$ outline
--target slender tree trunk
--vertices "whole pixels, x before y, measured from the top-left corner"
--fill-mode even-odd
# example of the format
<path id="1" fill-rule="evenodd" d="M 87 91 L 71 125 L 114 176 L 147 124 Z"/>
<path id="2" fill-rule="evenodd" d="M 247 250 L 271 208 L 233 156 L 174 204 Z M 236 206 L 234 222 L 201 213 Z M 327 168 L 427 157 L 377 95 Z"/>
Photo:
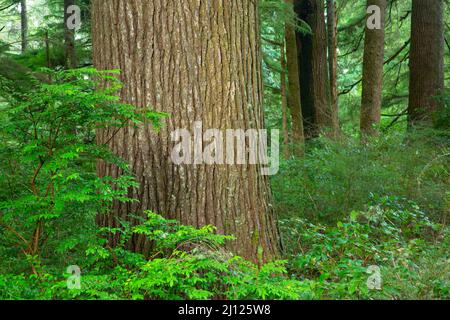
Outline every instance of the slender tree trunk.
<path id="1" fill-rule="evenodd" d="M 281 47 L 280 54 L 281 70 L 280 77 L 282 104 L 282 123 L 283 135 L 284 155 L 285 159 L 289 159 L 290 155 L 289 148 L 289 136 L 287 104 L 287 96 L 286 73 L 286 67 L 285 44 L 283 40 Z"/>
<path id="2" fill-rule="evenodd" d="M 28 19 L 27 4 L 26 0 L 22 0 L 20 1 L 21 9 L 21 52 L 24 53 L 28 48 Z"/>
<path id="3" fill-rule="evenodd" d="M 45 51 L 46 65 L 47 68 L 50 69 L 52 68 L 51 62 L 50 51 L 50 47 L 49 34 L 47 29 L 44 34 Z M 50 73 L 48 75 L 48 81 L 50 82 L 52 81 L 52 77 Z"/>
<path id="4" fill-rule="evenodd" d="M 330 90 L 330 96 L 332 109 L 333 119 L 333 127 L 337 129 L 339 128 L 339 121 L 338 116 L 339 112 L 338 105 L 337 77 L 337 15 L 336 4 L 334 0 L 327 0 L 327 22 L 328 44 L 328 64 L 329 68 Z"/>
<path id="5" fill-rule="evenodd" d="M 140 184 L 139 190 L 131 190 L 129 195 L 139 200 L 136 204 L 115 203 L 111 215 L 98 217 L 100 225 L 115 226 L 118 218 L 134 221 L 130 215 L 147 210 L 178 220 L 187 225 L 202 226 L 213 223 L 220 233 L 233 234 L 238 240 L 229 243 L 229 248 L 238 254 L 253 260 L 267 260 L 276 256 L 279 250 L 279 242 L 276 219 L 269 203 L 271 194 L 267 177 L 260 175 L 260 165 L 176 165 L 169 159 L 176 143 L 172 141 L 170 133 L 177 129 L 186 129 L 192 132 L 195 121 L 203 121 L 203 132 L 207 129 L 263 129 L 262 98 L 262 75 L 257 2 L 250 0 L 208 1 L 124 0 L 93 0 L 92 10 L 94 65 L 101 70 L 119 68 L 124 86 L 120 94 L 122 100 L 135 106 L 171 113 L 165 125 L 158 134 L 148 124 L 137 129 L 129 128 L 121 130 L 110 143 L 112 150 L 129 162 Z M 146 253 L 151 247 L 144 237 L 134 237 L 129 244 L 129 249 Z M 98 163 L 99 176 L 116 176 L 120 173 L 116 167 Z M 103 143 L 111 137 L 113 129 L 98 132 L 98 142 Z M 118 239 L 113 237 L 109 240 L 115 245 Z"/>
<path id="6" fill-rule="evenodd" d="M 286 24 L 285 33 L 287 66 L 288 78 L 288 106 L 289 106 L 292 119 L 292 132 L 294 148 L 294 152 L 297 156 L 302 154 L 303 146 L 305 141 L 301 100 L 301 92 L 298 59 L 297 43 L 294 25 Z M 294 0 L 286 0 L 286 2 L 292 5 Z"/>
<path id="7" fill-rule="evenodd" d="M 295 9 L 299 17 L 310 25 L 313 33 L 306 35 L 297 31 L 297 39 L 299 50 L 300 82 L 302 101 L 302 108 L 305 127 L 305 134 L 306 138 L 315 138 L 323 129 L 334 136 L 337 130 L 335 126 L 333 111 L 330 99 L 330 91 L 327 61 L 327 41 L 324 9 L 324 2 L 321 0 L 295 0 Z"/>
<path id="8" fill-rule="evenodd" d="M 75 0 L 64 0 L 64 32 L 65 54 L 65 58 L 66 68 L 70 69 L 74 69 L 78 66 L 76 49 L 75 42 L 75 30 L 69 28 L 67 23 L 69 18 L 68 9 L 70 6 L 75 5 Z"/>
<path id="9" fill-rule="evenodd" d="M 383 80 L 383 72 L 385 45 L 384 41 L 385 37 L 385 26 L 386 0 L 367 0 L 367 7 L 375 5 L 381 9 L 381 29 L 369 29 L 366 25 L 365 34 L 365 41 L 363 65 L 362 98 L 360 126 L 362 135 L 376 135 L 379 131 L 373 126 L 379 126 L 381 119 L 382 96 Z"/>
<path id="10" fill-rule="evenodd" d="M 413 0 L 412 11 L 412 16 L 410 60 L 410 90 L 408 117 L 408 123 L 410 127 L 414 125 L 431 125 L 434 112 L 440 108 L 440 102 L 435 98 L 444 91 L 444 34 L 443 11 L 443 0 Z"/>

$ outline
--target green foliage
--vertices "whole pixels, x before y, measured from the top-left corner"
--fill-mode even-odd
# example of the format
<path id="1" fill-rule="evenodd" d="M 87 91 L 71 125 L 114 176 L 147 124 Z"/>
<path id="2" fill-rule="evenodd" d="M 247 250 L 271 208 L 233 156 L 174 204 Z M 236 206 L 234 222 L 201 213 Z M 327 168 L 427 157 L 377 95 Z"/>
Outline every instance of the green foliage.
<path id="1" fill-rule="evenodd" d="M 200 229 L 182 225 L 149 212 L 147 220 L 138 226 L 99 230 L 100 237 L 92 239 L 86 251 L 86 256 L 82 261 L 81 289 L 68 290 L 66 280 L 59 274 L 44 273 L 40 277 L 21 275 L 0 275 L 0 299 L 102 299 L 106 300 L 127 299 L 195 299 L 411 299 L 449 299 L 450 293 L 448 260 L 449 244 L 449 227 L 432 222 L 414 203 L 401 199 L 381 198 L 366 211 L 352 213 L 344 221 L 332 226 L 311 223 L 304 219 L 296 218 L 282 219 L 281 227 L 288 253 L 289 261 L 277 261 L 259 266 L 229 253 L 222 248 L 222 244 L 231 237 L 215 234 L 211 225 Z M 125 243 L 136 234 L 147 234 L 153 242 L 153 249 L 149 257 L 125 250 Z M 370 266 L 376 266 L 380 268 L 381 289 L 377 290 L 368 287 Z M 113 248 L 107 247 L 104 235 L 112 233 L 120 236 L 119 246 Z"/>
<path id="2" fill-rule="evenodd" d="M 261 15 L 261 19 L 263 23 L 262 28 L 262 33 L 265 35 L 275 37 L 283 37 L 286 24 L 291 25 L 297 30 L 304 33 L 312 33 L 311 29 L 309 25 L 297 17 L 294 11 L 293 5 L 289 4 L 284 0 L 260 0 L 259 5 Z"/>
<path id="3" fill-rule="evenodd" d="M 450 138 L 450 92 L 445 93 L 445 91 L 441 96 L 437 98 L 439 102 L 443 107 L 442 109 L 435 113 L 434 118 L 434 127 L 439 130 L 442 131 L 442 135 L 446 136 L 449 140 Z"/>
<path id="4" fill-rule="evenodd" d="M 303 283 L 287 277 L 286 261 L 276 261 L 260 267 L 239 257 L 234 256 L 222 249 L 222 244 L 231 237 L 215 234 L 213 226 L 207 226 L 200 229 L 182 225 L 149 212 L 147 221 L 140 225 L 133 227 L 126 226 L 118 229 L 103 229 L 99 232 L 119 234 L 121 238 L 120 245 L 114 248 L 105 247 L 104 237 L 100 237 L 88 247 L 82 268 L 81 289 L 68 290 L 66 282 L 60 277 L 47 274 L 42 277 L 39 285 L 30 285 L 36 276 L 0 276 L 0 298 L 15 299 L 31 298 L 62 299 L 206 299 L 216 298 L 237 299 L 298 299 L 310 295 L 308 282 Z M 124 245 L 135 234 L 145 234 L 153 241 L 154 247 L 150 258 L 125 250 Z M 10 288 L 6 283 L 13 284 Z"/>
<path id="5" fill-rule="evenodd" d="M 0 250 L 8 250 L 8 256 L 23 254 L 27 259 L 34 273 L 38 274 L 36 259 L 48 259 L 55 250 L 59 252 L 67 252 L 86 240 L 85 234 L 77 227 L 90 220 L 93 225 L 95 213 L 107 210 L 111 201 L 115 200 L 124 202 L 133 201 L 126 196 L 129 188 L 136 185 L 128 169 L 128 165 L 110 152 L 106 146 L 94 142 L 95 130 L 108 127 L 114 130 L 112 135 L 125 126 L 138 126 L 144 121 L 152 121 L 156 126 L 161 115 L 147 110 L 137 110 L 133 106 L 120 103 L 114 93 L 120 88 L 120 84 L 113 75 L 117 72 L 100 72 L 93 69 L 83 69 L 75 71 L 63 71 L 55 72 L 43 70 L 51 82 L 40 82 L 35 78 L 35 84 L 20 94 L 8 94 L 13 91 L 5 91 L 0 94 L 8 99 L 8 104 L 1 106 L 2 120 L 0 127 L 0 136 L 3 142 L 0 146 L 0 158 L 2 162 L 0 169 L 0 236 L 2 240 Z M 100 159 L 118 166 L 124 174 L 118 177 L 97 177 L 94 170 L 95 164 Z M 8 88 L 8 80 L 3 80 L 4 90 Z"/>
<path id="6" fill-rule="evenodd" d="M 450 271 L 448 266 L 449 238 L 450 229 L 446 226 L 434 223 L 414 204 L 400 199 L 384 198 L 364 212 L 354 212 L 343 222 L 339 222 L 334 226 L 326 226 L 319 224 L 313 224 L 301 218 L 290 218 L 282 222 L 283 233 L 291 255 L 289 269 L 301 279 L 310 279 L 315 281 L 317 298 L 340 299 L 450 299 L 450 286 L 448 282 Z M 377 266 L 380 270 L 382 285 L 380 290 L 370 290 L 367 282 L 370 276 L 368 272 L 370 266 Z"/>
<path id="7" fill-rule="evenodd" d="M 128 196 L 130 188 L 137 187 L 129 166 L 109 150 L 107 141 L 97 145 L 96 131 L 107 128 L 111 140 L 122 128 L 151 123 L 157 131 L 162 114 L 121 103 L 116 94 L 121 88 L 116 71 L 99 71 L 89 68 L 78 70 L 60 71 L 65 62 L 62 1 L 57 0 L 38 0 L 29 10 L 30 23 L 28 52 L 19 55 L 20 33 L 18 28 L 18 6 L 7 7 L 0 19 L 0 28 L 6 27 L 0 37 L 0 299 L 338 299 L 450 299 L 449 270 L 449 229 L 447 225 L 450 205 L 449 178 L 449 95 L 446 91 L 438 98 L 446 108 L 435 114 L 435 131 L 418 130 L 405 133 L 409 75 L 407 67 L 411 1 L 390 1 L 387 20 L 383 99 L 382 135 L 364 144 L 354 138 L 359 132 L 365 2 L 354 0 L 337 1 L 338 27 L 338 74 L 340 119 L 343 132 L 351 136 L 338 142 L 323 138 L 308 142 L 304 157 L 284 161 L 280 174 L 272 178 L 275 211 L 281 216 L 280 226 L 286 250 L 284 260 L 258 265 L 227 252 L 224 245 L 233 237 L 217 234 L 213 225 L 198 229 L 148 212 L 148 218 L 136 226 L 119 220 L 116 228 L 97 229 L 94 218 L 100 213 L 107 214 L 112 201 L 133 202 Z M 270 128 L 281 128 L 281 54 L 287 24 L 301 32 L 311 33 L 310 26 L 295 17 L 292 6 L 281 0 L 260 0 L 266 122 Z M 81 0 L 83 26 L 76 34 L 77 57 L 81 65 L 91 65 L 90 0 Z M 127 251 L 127 242 L 144 235 L 153 245 L 147 256 Z M 67 281 L 71 275 L 64 273 L 68 265 L 80 265 L 82 270 L 81 289 L 68 290 Z M 95 169 L 97 161 L 105 161 L 118 167 L 119 177 L 97 177 Z M 368 285 L 370 266 L 377 266 L 381 273 L 381 290 L 371 290 Z M 112 237 L 118 239 L 118 245 L 112 248 L 107 240 Z M 47 51 L 44 34 L 49 36 Z M 0 0 L 5 6 L 13 0 Z M 444 63 L 449 64 L 450 55 L 446 55 Z M 450 78 L 446 72 L 446 88 Z"/>
<path id="8" fill-rule="evenodd" d="M 348 212 L 363 210 L 375 198 L 386 197 L 402 197 L 416 202 L 435 219 L 443 219 L 448 213 L 448 201 L 446 193 L 448 192 L 449 152 L 448 140 L 439 138 L 439 134 L 419 132 L 405 139 L 404 134 L 396 133 L 386 134 L 379 138 L 375 138 L 367 144 L 362 144 L 359 140 L 350 138 L 335 142 L 324 139 L 311 143 L 304 158 L 289 160 L 282 164 L 280 174 L 272 178 L 275 200 L 275 206 L 282 216 L 295 216 L 325 223 L 335 223 L 344 217 Z"/>
<path id="9" fill-rule="evenodd" d="M 281 50 L 285 45 L 285 30 L 286 26 L 292 26 L 296 30 L 303 33 L 312 33 L 311 28 L 307 23 L 298 18 L 292 5 L 283 0 L 260 0 L 261 24 L 261 34 L 263 54 L 264 85 L 265 107 L 266 111 L 265 116 L 270 127 L 281 127 L 281 72 L 283 71 L 281 67 Z"/>

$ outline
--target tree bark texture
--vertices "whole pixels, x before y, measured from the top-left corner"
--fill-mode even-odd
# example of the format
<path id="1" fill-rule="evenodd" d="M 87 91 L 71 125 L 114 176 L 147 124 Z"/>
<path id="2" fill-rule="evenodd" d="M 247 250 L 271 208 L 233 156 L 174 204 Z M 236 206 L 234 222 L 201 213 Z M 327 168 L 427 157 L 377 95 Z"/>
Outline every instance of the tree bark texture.
<path id="1" fill-rule="evenodd" d="M 27 4 L 26 0 L 22 0 L 20 1 L 21 11 L 21 52 L 24 53 L 28 48 L 28 19 Z"/>
<path id="2" fill-rule="evenodd" d="M 305 140 L 304 133 L 303 119 L 301 101 L 301 93 L 297 45 L 296 35 L 294 26 L 287 24 L 285 30 L 286 54 L 286 58 L 288 77 L 288 104 L 292 119 L 292 138 L 294 146 L 294 151 L 295 155 L 302 155 L 303 146 Z M 293 4 L 293 0 L 286 0 L 286 3 Z"/>
<path id="3" fill-rule="evenodd" d="M 93 0 L 93 30 L 94 64 L 99 69 L 120 69 L 124 86 L 120 94 L 123 101 L 144 108 L 170 113 L 170 117 L 158 134 L 148 124 L 136 130 L 132 128 L 123 129 L 110 143 L 112 150 L 129 162 L 140 184 L 140 189 L 131 191 L 129 195 L 139 200 L 136 204 L 115 203 L 112 214 L 98 217 L 100 225 L 115 226 L 117 217 L 135 222 L 129 215 L 149 210 L 188 225 L 201 226 L 209 224 L 215 225 L 219 232 L 236 236 L 237 240 L 230 243 L 228 247 L 237 254 L 253 260 L 267 260 L 276 256 L 279 250 L 279 241 L 276 220 L 270 204 L 271 194 L 267 177 L 260 176 L 260 165 L 174 165 L 169 157 L 176 142 L 171 142 L 170 131 L 184 128 L 191 131 L 195 121 L 203 121 L 203 129 L 260 129 L 264 127 L 262 109 L 262 75 L 259 30 L 259 15 L 256 2 L 249 0 L 214 0 L 210 1 L 188 0 L 169 1 L 165 0 Z M 129 244 L 130 249 L 146 253 L 151 247 L 144 237 L 134 237 Z M 117 176 L 121 173 L 116 167 L 98 163 L 99 176 Z M 103 143 L 111 137 L 112 129 L 99 132 L 98 142 Z M 117 242 L 117 238 L 111 238 L 112 245 Z"/>
<path id="4" fill-rule="evenodd" d="M 321 0 L 295 0 L 295 10 L 299 17 L 301 19 L 308 23 L 312 30 L 312 34 L 304 34 L 297 31 L 298 55 L 300 71 L 300 80 L 305 136 L 307 139 L 317 137 L 321 130 L 327 130 L 333 136 L 337 130 L 334 121 L 333 109 L 331 105 L 329 80 L 327 58 L 327 39 L 324 2 Z"/>
<path id="5" fill-rule="evenodd" d="M 339 120 L 338 116 L 339 112 L 338 103 L 337 76 L 337 11 L 336 4 L 334 0 L 327 0 L 327 22 L 328 44 L 328 66 L 329 70 L 330 90 L 330 95 L 333 117 L 333 127 L 337 129 L 339 128 Z"/>
<path id="6" fill-rule="evenodd" d="M 410 127 L 417 124 L 424 125 L 431 125 L 434 113 L 439 110 L 440 102 L 435 98 L 442 93 L 444 88 L 444 32 L 443 9 L 444 4 L 442 0 L 413 0 L 412 7 L 412 17 L 410 57 L 410 83 L 409 96 L 408 123 Z"/>
<path id="7" fill-rule="evenodd" d="M 374 5 L 378 6 L 381 10 L 381 29 L 369 29 L 366 25 L 365 34 L 365 40 L 363 64 L 362 97 L 360 125 L 361 132 L 363 136 L 370 135 L 376 135 L 379 131 L 374 127 L 380 124 L 381 118 L 383 79 L 384 53 L 385 51 L 385 26 L 386 0 L 367 0 L 367 7 Z"/>
<path id="8" fill-rule="evenodd" d="M 67 22 L 69 17 L 68 10 L 67 10 L 70 6 L 75 5 L 75 0 L 64 0 L 64 34 L 65 56 L 65 61 L 67 69 L 73 69 L 78 66 L 76 49 L 75 42 L 75 30 L 68 28 Z"/>

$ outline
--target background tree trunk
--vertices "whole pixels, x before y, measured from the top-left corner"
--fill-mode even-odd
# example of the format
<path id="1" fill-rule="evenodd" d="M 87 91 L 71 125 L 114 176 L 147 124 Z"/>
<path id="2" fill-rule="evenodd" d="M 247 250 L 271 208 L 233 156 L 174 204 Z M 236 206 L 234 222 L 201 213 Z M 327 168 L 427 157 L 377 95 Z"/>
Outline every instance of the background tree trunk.
<path id="1" fill-rule="evenodd" d="M 439 103 L 435 98 L 444 90 L 444 35 L 443 12 L 443 0 L 413 0 L 412 11 L 411 43 L 410 56 L 410 83 L 409 96 L 408 123 L 410 127 L 416 124 L 429 125 L 432 123 L 432 117 L 434 112 L 438 110 Z"/>
<path id="2" fill-rule="evenodd" d="M 337 129 L 339 126 L 338 112 L 339 113 L 338 103 L 337 80 L 337 11 L 336 4 L 334 0 L 327 0 L 327 22 L 328 44 L 328 64 L 329 68 L 330 90 L 330 96 L 333 115 L 333 127 Z"/>
<path id="3" fill-rule="evenodd" d="M 75 30 L 69 29 L 67 23 L 69 16 L 67 9 L 71 6 L 75 4 L 75 0 L 64 0 L 64 36 L 65 52 L 65 56 L 66 68 L 70 69 L 74 69 L 78 66 L 76 49 L 75 42 Z"/>
<path id="4" fill-rule="evenodd" d="M 253 260 L 270 259 L 278 254 L 279 242 L 276 219 L 269 203 L 271 195 L 267 177 L 260 176 L 260 165 L 174 165 L 169 158 L 175 143 L 171 142 L 170 131 L 185 128 L 192 132 L 194 121 L 203 121 L 203 129 L 263 129 L 262 98 L 262 75 L 257 2 L 250 0 L 211 1 L 121 0 L 93 0 L 93 31 L 94 65 L 101 70 L 119 68 L 124 86 L 120 94 L 123 101 L 137 106 L 170 113 L 165 127 L 157 134 L 149 125 L 136 129 L 123 129 L 110 143 L 112 150 L 129 162 L 140 184 L 140 189 L 131 191 L 129 195 L 139 200 L 138 204 L 115 203 L 112 214 L 98 217 L 101 225 L 116 226 L 116 218 L 134 221 L 129 215 L 149 210 L 189 225 L 199 226 L 214 224 L 220 233 L 231 234 L 238 238 L 228 245 L 235 253 Z M 142 237 L 135 237 L 129 244 L 130 249 L 140 252 L 147 252 L 151 245 Z M 99 176 L 116 176 L 120 173 L 116 167 L 98 163 Z M 111 137 L 112 129 L 99 132 L 97 141 L 102 144 Z M 113 246 L 118 240 L 111 238 Z"/>
<path id="5" fill-rule="evenodd" d="M 301 101 L 301 95 L 300 80 L 298 58 L 297 43 L 294 25 L 286 24 L 285 32 L 286 52 L 288 79 L 288 105 L 290 109 L 292 120 L 292 127 L 294 150 L 295 155 L 301 155 L 303 148 L 302 146 L 305 142 L 303 121 Z M 286 0 L 286 3 L 293 4 L 293 0 Z"/>
<path id="6" fill-rule="evenodd" d="M 365 40 L 363 66 L 362 97 L 360 125 L 362 135 L 375 135 L 379 132 L 374 126 L 380 124 L 381 118 L 383 75 L 384 57 L 385 45 L 384 41 L 385 37 L 385 24 L 386 0 L 367 0 L 367 7 L 374 5 L 378 6 L 381 10 L 381 30 L 374 29 L 370 30 L 366 25 L 365 34 Z"/>
<path id="7" fill-rule="evenodd" d="M 329 130 L 333 136 L 337 130 L 333 119 L 334 117 L 330 99 L 330 91 L 327 61 L 327 41 L 324 8 L 324 2 L 321 0 L 296 0 L 295 5 L 295 10 L 299 17 L 310 25 L 313 34 L 306 34 L 297 31 L 297 36 L 300 73 L 300 80 L 302 103 L 302 107 L 306 138 L 312 138 L 317 137 L 321 130 Z"/>
<path id="8" fill-rule="evenodd" d="M 22 0 L 20 1 L 21 13 L 21 52 L 24 53 L 28 48 L 28 19 L 27 4 L 26 0 Z"/>
<path id="9" fill-rule="evenodd" d="M 285 46 L 285 42 L 283 41 L 280 50 L 281 73 L 280 74 L 281 97 L 282 111 L 282 126 L 283 132 L 284 158 L 288 160 L 290 156 L 289 143 L 289 136 L 287 104 L 287 95 L 286 74 L 286 70 L 287 66 L 286 65 Z"/>

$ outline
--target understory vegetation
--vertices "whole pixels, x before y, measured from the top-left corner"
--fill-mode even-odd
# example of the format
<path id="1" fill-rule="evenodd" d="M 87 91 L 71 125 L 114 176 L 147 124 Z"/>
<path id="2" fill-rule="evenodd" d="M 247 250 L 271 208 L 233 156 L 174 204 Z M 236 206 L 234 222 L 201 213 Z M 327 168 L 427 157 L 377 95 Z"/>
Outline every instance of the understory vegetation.
<path id="1" fill-rule="evenodd" d="M 223 245 L 233 239 L 232 235 L 216 235 L 214 225 L 198 229 L 180 224 L 152 213 L 136 227 L 122 220 L 117 228 L 95 228 L 95 217 L 111 201 L 131 202 L 126 189 L 136 187 L 125 163 L 88 138 L 99 127 L 107 125 L 119 127 L 151 119 L 157 125 L 163 115 L 155 113 L 141 114 L 131 106 L 120 104 L 110 91 L 93 91 L 98 81 L 114 81 L 116 90 L 121 86 L 107 73 L 100 73 L 92 69 L 84 69 L 76 72 L 47 72 L 54 80 L 53 84 L 38 85 L 26 95 L 28 103 L 19 98 L 10 106 L 4 108 L 1 130 L 2 142 L 0 158 L 9 165 L 1 167 L 0 222 L 0 299 L 325 299 L 449 299 L 449 229 L 446 223 L 449 205 L 448 178 L 448 146 L 444 136 L 436 132 L 421 132 L 407 136 L 398 132 L 375 139 L 371 144 L 362 144 L 351 137 L 336 142 L 323 137 L 308 145 L 309 150 L 303 158 L 283 161 L 280 174 L 272 179 L 274 206 L 279 215 L 284 254 L 281 260 L 266 264 L 249 262 L 228 252 Z M 126 250 L 126 244 L 134 234 L 145 234 L 153 243 L 152 252 L 146 256 Z M 122 167 L 124 174 L 115 179 L 111 177 L 100 179 L 95 174 L 95 161 L 98 157 Z M 64 272 L 71 265 L 81 266 L 81 288 L 68 290 L 73 275 Z M 378 272 L 382 286 L 374 290 L 367 281 Z M 119 245 L 113 248 L 107 246 L 107 234 L 119 237 Z M 45 241 L 35 242 L 37 231 Z"/>
<path id="2" fill-rule="evenodd" d="M 293 67 L 285 58 L 298 44 L 295 39 L 316 35 L 309 24 L 319 21 L 315 16 L 301 20 L 295 12 L 308 1 L 261 0 L 261 49 L 250 29 L 258 26 L 254 1 L 242 0 L 223 11 L 221 0 L 218 21 L 234 30 L 223 39 L 219 33 L 191 36 L 188 29 L 215 19 L 174 18 L 166 24 L 180 23 L 182 44 L 176 45 L 155 34 L 155 53 L 140 52 L 147 45 L 147 34 L 173 27 L 159 24 L 170 15 L 158 7 L 149 22 L 128 22 L 124 30 L 136 33 L 126 42 L 113 10 L 136 10 L 135 6 L 102 6 L 104 0 L 95 2 L 97 16 L 111 15 L 103 21 L 91 20 L 91 1 L 79 0 L 83 15 L 81 28 L 73 32 L 64 27 L 63 8 L 69 1 L 51 0 L 30 0 L 28 40 L 20 43 L 19 3 L 15 0 L 0 0 L 0 300 L 158 300 L 246 299 L 250 300 L 403 299 L 450 299 L 450 186 L 450 104 L 448 67 L 450 55 L 445 54 L 445 90 L 431 100 L 443 108 L 423 121 L 408 123 L 410 27 L 412 1 L 378 1 L 387 4 L 385 54 L 378 75 L 385 85 L 378 91 L 380 119 L 367 128 L 368 136 L 360 129 L 364 41 L 366 0 L 312 1 L 316 4 L 335 4 L 337 19 L 334 52 L 306 53 L 307 61 L 296 61 Z M 228 242 L 237 241 L 234 234 L 223 234 L 213 225 L 189 226 L 166 217 L 173 212 L 132 211 L 139 206 L 138 194 L 149 203 L 176 195 L 145 189 L 146 179 L 153 178 L 164 187 L 184 172 L 165 162 L 170 156 L 150 150 L 151 135 L 137 129 L 148 126 L 154 134 L 170 126 L 171 115 L 164 106 L 135 106 L 122 100 L 142 103 L 151 97 L 156 101 L 171 101 L 180 123 L 192 126 L 193 116 L 204 112 L 204 119 L 222 116 L 225 124 L 242 121 L 244 127 L 252 128 L 252 117 L 261 114 L 261 127 L 280 130 L 280 171 L 265 186 L 253 172 L 241 172 L 255 183 L 245 183 L 240 198 L 226 188 L 232 174 L 213 180 L 222 167 L 204 171 L 203 184 L 181 177 L 175 206 L 196 207 L 183 192 L 215 186 L 204 202 L 235 201 L 229 207 L 238 207 L 236 198 L 248 200 L 248 212 L 209 212 L 207 217 L 249 215 L 248 221 L 263 221 L 254 208 L 260 199 L 268 215 L 276 215 L 280 250 L 275 260 L 265 259 L 263 249 L 253 238 L 256 259 L 250 261 L 231 252 Z M 333 135 L 327 127 L 314 127 L 303 118 L 301 106 L 318 97 L 296 97 L 289 92 L 292 75 L 308 96 L 326 82 L 312 70 L 335 54 L 334 86 Z M 127 70 L 97 70 L 93 60 L 91 22 L 99 28 L 114 21 L 112 43 L 141 41 L 131 48 L 109 52 L 108 39 L 104 40 L 97 62 L 132 66 Z M 144 235 L 149 244 L 145 253 L 131 251 L 129 244 Z M 198 56 L 209 62 L 188 74 L 187 67 L 171 67 L 176 62 L 194 64 Z M 197 1 L 167 1 L 167 6 L 183 3 L 178 12 L 188 14 Z M 118 145 L 130 143 L 134 149 L 150 149 L 124 157 Z M 229 58 L 218 49 L 223 44 L 225 53 L 243 58 L 222 67 L 219 62 Z M 199 52 L 178 56 L 187 43 Z M 98 133 L 107 129 L 109 140 L 100 142 Z M 319 45 L 306 41 L 303 50 L 315 50 Z M 104 176 L 99 176 L 99 163 L 109 166 Z M 195 101 L 200 102 L 199 110 L 188 110 Z M 182 87 L 191 80 L 199 89 Z M 293 44 L 285 39 L 290 27 Z M 262 106 L 252 106 L 245 94 Z M 244 110 L 237 116 L 231 104 Z M 106 215 L 111 223 L 98 223 Z M 166 65 L 174 75 L 164 74 Z M 142 170 L 132 166 L 142 161 Z M 113 206 L 121 215 L 112 216 Z M 120 14 L 132 18 L 133 11 Z M 446 22 L 450 11 L 442 13 Z M 325 18 L 325 6 L 319 14 Z M 448 25 L 444 32 L 449 39 Z"/>

